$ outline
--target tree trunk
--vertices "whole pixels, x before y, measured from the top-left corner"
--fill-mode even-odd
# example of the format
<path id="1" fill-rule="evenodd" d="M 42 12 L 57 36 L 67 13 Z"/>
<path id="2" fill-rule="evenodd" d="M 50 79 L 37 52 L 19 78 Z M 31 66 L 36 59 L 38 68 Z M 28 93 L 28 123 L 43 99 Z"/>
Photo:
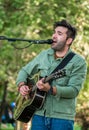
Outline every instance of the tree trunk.
<path id="1" fill-rule="evenodd" d="M 0 130 L 1 128 L 1 120 L 4 109 L 5 108 L 6 100 L 7 93 L 8 81 L 5 81 L 3 87 L 4 85 L 4 91 L 1 104 L 0 105 Z"/>

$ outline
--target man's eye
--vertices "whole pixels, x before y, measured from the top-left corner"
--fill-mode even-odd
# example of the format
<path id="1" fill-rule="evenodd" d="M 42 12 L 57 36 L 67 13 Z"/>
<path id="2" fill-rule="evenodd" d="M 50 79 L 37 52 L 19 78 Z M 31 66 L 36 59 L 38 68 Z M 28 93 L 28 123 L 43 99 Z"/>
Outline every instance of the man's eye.
<path id="1" fill-rule="evenodd" d="M 58 35 L 62 35 L 62 33 L 58 33 Z"/>

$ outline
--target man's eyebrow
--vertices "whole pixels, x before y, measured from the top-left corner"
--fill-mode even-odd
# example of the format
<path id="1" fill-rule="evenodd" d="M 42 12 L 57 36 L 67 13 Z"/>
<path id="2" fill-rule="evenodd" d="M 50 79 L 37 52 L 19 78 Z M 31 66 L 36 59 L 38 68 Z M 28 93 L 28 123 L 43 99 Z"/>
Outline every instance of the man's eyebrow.
<path id="1" fill-rule="evenodd" d="M 60 31 L 56 31 L 60 34 L 62 34 L 64 33 Z"/>

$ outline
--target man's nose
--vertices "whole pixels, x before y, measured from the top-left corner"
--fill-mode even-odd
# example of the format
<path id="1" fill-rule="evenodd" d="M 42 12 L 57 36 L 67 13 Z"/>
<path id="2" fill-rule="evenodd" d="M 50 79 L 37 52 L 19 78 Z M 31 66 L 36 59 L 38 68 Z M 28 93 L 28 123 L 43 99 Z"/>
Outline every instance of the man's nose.
<path id="1" fill-rule="evenodd" d="M 57 38 L 57 33 L 54 33 L 53 36 L 53 38 Z"/>

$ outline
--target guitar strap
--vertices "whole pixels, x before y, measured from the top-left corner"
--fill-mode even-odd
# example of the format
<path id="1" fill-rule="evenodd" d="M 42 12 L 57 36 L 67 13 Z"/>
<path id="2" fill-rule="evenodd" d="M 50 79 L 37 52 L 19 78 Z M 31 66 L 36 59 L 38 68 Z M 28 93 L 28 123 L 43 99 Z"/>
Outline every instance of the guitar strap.
<path id="1" fill-rule="evenodd" d="M 70 52 L 62 61 L 51 73 L 51 74 L 57 72 L 59 70 L 64 68 L 67 64 L 73 57 L 75 54 L 74 52 Z M 51 84 L 53 80 L 51 80 L 50 79 L 49 84 Z M 52 88 L 52 87 L 51 86 L 51 88 Z"/>
<path id="2" fill-rule="evenodd" d="M 62 61 L 52 72 L 51 74 L 54 73 L 59 70 L 64 68 L 67 64 L 73 57 L 75 54 L 74 52 L 70 52 Z"/>
<path id="3" fill-rule="evenodd" d="M 75 54 L 74 52 L 70 52 L 62 61 L 52 72 L 51 74 L 57 72 L 59 70 L 64 68 L 67 64 L 73 57 Z M 53 88 L 52 85 L 49 91 L 50 94 L 53 94 Z M 50 86 L 51 84 L 53 80 L 53 79 L 49 81 Z"/>

